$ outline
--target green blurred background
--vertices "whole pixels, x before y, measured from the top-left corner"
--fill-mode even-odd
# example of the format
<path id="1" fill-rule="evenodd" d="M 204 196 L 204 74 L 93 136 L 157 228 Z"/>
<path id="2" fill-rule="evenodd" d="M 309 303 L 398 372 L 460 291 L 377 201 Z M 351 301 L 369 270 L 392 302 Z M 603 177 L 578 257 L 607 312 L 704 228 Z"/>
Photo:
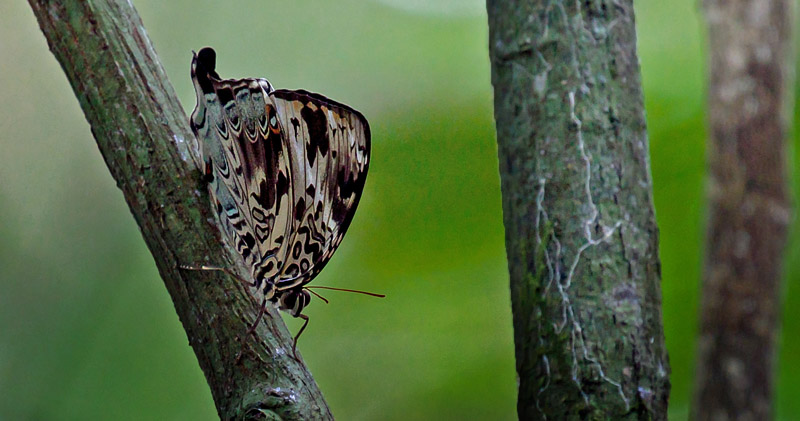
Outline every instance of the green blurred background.
<path id="1" fill-rule="evenodd" d="M 337 417 L 344 420 L 389 419 L 515 419 L 516 385 L 487 46 L 486 16 L 482 0 L 370 0 L 266 2 L 136 1 L 138 10 L 188 115 L 195 103 L 188 73 L 191 51 L 210 44 L 218 50 L 218 70 L 223 77 L 267 77 L 276 87 L 301 88 L 320 92 L 362 110 L 373 126 L 373 164 L 360 209 L 341 250 L 314 283 L 387 293 L 386 300 L 330 292 L 330 306 L 316 301 L 307 311 L 312 321 L 299 346 Z M 160 278 L 123 199 L 102 160 L 73 93 L 48 47 L 26 2 L 5 0 L 0 3 L 0 225 L 0 419 L 216 419 L 211 395 Z M 636 8 L 663 268 L 664 321 L 672 368 L 671 419 L 686 419 L 693 376 L 703 218 L 704 126 L 704 31 L 697 0 L 638 0 Z M 793 234 L 787 260 L 778 401 L 779 418 L 792 419 L 800 410 L 800 352 L 800 296 L 795 286 L 800 273 L 798 237 Z"/>

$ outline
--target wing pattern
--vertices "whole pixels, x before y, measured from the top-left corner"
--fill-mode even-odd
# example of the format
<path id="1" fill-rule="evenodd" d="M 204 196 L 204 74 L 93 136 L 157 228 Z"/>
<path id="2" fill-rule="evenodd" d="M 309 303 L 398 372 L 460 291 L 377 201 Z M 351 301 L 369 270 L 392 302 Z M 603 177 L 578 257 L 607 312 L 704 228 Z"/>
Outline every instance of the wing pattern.
<path id="1" fill-rule="evenodd" d="M 192 64 L 192 77 L 197 95 L 197 105 L 191 116 L 191 127 L 202 144 L 202 154 L 213 205 L 225 238 L 241 255 L 255 282 L 269 300 L 291 301 L 297 316 L 307 302 L 300 298 L 300 289 L 317 275 L 335 252 L 351 222 L 364 186 L 370 158 L 370 131 L 366 119 L 358 111 L 317 94 L 304 91 L 274 90 L 266 79 L 221 80 L 215 71 L 215 53 L 206 47 L 195 57 Z"/>
<path id="2" fill-rule="evenodd" d="M 275 90 L 270 95 L 276 106 L 280 121 L 284 123 L 285 137 L 292 151 L 292 177 L 294 208 L 294 219 L 293 236 L 281 275 L 276 281 L 279 291 L 306 284 L 321 271 L 341 242 L 344 235 L 351 222 L 363 189 L 369 164 L 370 138 L 369 128 L 365 118 L 355 110 L 317 94 L 304 91 Z"/>

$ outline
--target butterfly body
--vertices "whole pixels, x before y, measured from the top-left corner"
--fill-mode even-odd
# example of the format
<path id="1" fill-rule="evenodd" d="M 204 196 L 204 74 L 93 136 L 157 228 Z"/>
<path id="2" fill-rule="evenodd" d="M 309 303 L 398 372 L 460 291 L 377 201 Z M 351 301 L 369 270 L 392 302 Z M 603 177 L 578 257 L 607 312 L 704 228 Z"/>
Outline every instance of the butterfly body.
<path id="1" fill-rule="evenodd" d="M 304 91 L 276 90 L 265 78 L 222 80 L 215 70 L 215 52 L 205 47 L 192 60 L 192 77 L 198 102 L 191 116 L 191 127 L 201 144 L 204 172 L 209 181 L 210 197 L 226 241 L 239 253 L 253 280 L 253 286 L 263 293 L 264 298 L 297 317 L 304 317 L 302 310 L 310 301 L 310 295 L 304 287 L 322 270 L 338 247 L 352 219 L 363 189 L 370 158 L 370 129 L 363 115 L 349 107 L 317 94 Z"/>

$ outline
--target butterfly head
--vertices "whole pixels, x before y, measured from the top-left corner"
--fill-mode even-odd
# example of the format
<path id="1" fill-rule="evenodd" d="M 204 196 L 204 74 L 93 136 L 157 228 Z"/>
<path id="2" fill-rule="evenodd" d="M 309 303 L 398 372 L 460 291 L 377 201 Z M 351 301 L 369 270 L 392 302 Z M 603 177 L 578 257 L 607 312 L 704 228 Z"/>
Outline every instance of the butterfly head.
<path id="1" fill-rule="evenodd" d="M 309 292 L 301 288 L 295 288 L 279 292 L 279 308 L 290 313 L 294 317 L 299 317 L 303 309 L 311 302 L 311 296 Z"/>

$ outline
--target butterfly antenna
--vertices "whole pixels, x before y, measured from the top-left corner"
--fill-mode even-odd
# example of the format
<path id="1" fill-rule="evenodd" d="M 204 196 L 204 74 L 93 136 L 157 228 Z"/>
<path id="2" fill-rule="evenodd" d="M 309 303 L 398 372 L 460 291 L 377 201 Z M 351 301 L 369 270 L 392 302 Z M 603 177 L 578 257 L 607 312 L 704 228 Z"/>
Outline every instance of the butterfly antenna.
<path id="1" fill-rule="evenodd" d="M 243 283 L 252 287 L 254 287 L 258 284 L 255 282 L 251 282 L 243 278 L 236 273 L 229 269 L 224 267 L 205 266 L 205 265 L 198 266 L 180 265 L 178 267 L 183 270 L 200 271 L 218 271 L 223 272 Z"/>
<path id="2" fill-rule="evenodd" d="M 309 289 L 308 287 L 304 287 L 304 289 L 309 290 L 309 292 L 323 301 L 327 304 L 329 304 L 329 300 L 324 297 L 318 293 Z"/>
<path id="3" fill-rule="evenodd" d="M 375 297 L 383 298 L 387 295 L 374 293 L 358 290 L 339 288 L 324 286 L 307 286 L 304 288 L 311 290 L 312 288 L 317 289 L 335 290 L 336 291 L 349 292 L 367 295 Z M 313 291 L 309 291 L 313 293 Z"/>

